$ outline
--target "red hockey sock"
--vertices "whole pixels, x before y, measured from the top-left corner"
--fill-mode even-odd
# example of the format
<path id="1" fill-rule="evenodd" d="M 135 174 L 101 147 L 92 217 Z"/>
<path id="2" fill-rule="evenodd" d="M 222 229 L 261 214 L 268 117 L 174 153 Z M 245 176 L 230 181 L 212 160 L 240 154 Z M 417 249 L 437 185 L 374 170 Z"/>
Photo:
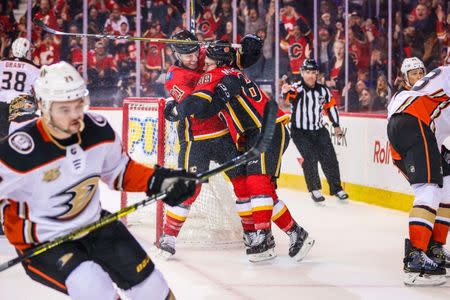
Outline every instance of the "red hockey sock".
<path id="1" fill-rule="evenodd" d="M 197 198 L 201 190 L 201 185 L 198 185 L 193 196 L 189 198 L 182 204 L 178 206 L 174 207 L 168 206 L 170 205 L 165 205 L 165 217 L 163 229 L 163 233 L 169 235 L 177 237 L 189 213 L 190 207 Z"/>
<path id="2" fill-rule="evenodd" d="M 256 230 L 263 229 L 270 229 L 271 225 L 271 219 L 273 206 L 272 191 L 272 185 L 269 175 L 256 174 L 258 175 L 251 175 L 247 177 L 247 189 L 250 196 L 252 209 L 252 214 L 254 221 Z"/>
<path id="3" fill-rule="evenodd" d="M 447 235 L 448 235 L 450 215 L 450 204 L 442 203 L 440 203 L 437 213 L 432 235 L 434 241 L 444 245 L 446 244 Z"/>
<path id="4" fill-rule="evenodd" d="M 253 216 L 252 215 L 252 207 L 247 188 L 246 176 L 238 176 L 230 180 L 233 186 L 235 194 L 237 198 L 236 207 L 238 214 L 241 219 L 242 226 L 245 231 L 255 231 Z"/>
<path id="5" fill-rule="evenodd" d="M 295 222 L 291 215 L 289 210 L 282 200 L 279 200 L 279 199 L 274 202 L 275 204 L 273 208 L 272 219 L 273 222 L 282 230 L 287 233 L 290 229 L 291 230 Z"/>
<path id="6" fill-rule="evenodd" d="M 436 216 L 436 211 L 432 208 L 428 206 L 422 205 L 415 205 L 410 212 L 409 217 L 409 231 L 411 243 L 413 247 L 420 249 L 426 252 L 432 233 L 432 231 Z"/>
<path id="7" fill-rule="evenodd" d="M 163 230 L 163 233 L 169 235 L 177 237 L 189 213 L 190 206 L 180 206 L 174 207 L 166 206 L 165 219 Z"/>
<path id="8" fill-rule="evenodd" d="M 409 228 L 409 232 L 411 243 L 414 248 L 422 249 L 425 253 L 427 250 L 428 244 L 430 240 L 432 233 L 432 232 L 428 227 L 420 225 L 414 225 L 410 223 Z"/>

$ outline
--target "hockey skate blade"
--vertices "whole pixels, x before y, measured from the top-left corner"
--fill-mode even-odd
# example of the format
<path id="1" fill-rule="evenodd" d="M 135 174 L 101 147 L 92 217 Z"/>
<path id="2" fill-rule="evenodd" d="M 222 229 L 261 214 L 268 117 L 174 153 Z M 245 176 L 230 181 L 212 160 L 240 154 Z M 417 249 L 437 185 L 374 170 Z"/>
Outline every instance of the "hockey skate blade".
<path id="1" fill-rule="evenodd" d="M 274 259 L 277 256 L 273 248 L 272 248 L 262 253 L 254 254 L 248 254 L 248 260 L 253 263 L 263 262 L 266 261 Z"/>
<path id="2" fill-rule="evenodd" d="M 421 275 L 418 273 L 406 273 L 404 279 L 404 284 L 407 286 L 438 286 L 442 285 L 446 283 L 446 280 L 445 275 Z"/>
<path id="3" fill-rule="evenodd" d="M 166 261 L 171 259 L 174 254 L 173 254 L 169 252 L 156 247 L 156 253 L 158 256 L 159 257 Z"/>
<path id="4" fill-rule="evenodd" d="M 308 236 L 305 241 L 302 247 L 298 253 L 294 256 L 291 258 L 294 260 L 297 262 L 298 262 L 302 261 L 304 257 L 308 254 L 310 250 L 313 246 L 315 242 L 315 240 Z"/>
<path id="5" fill-rule="evenodd" d="M 165 251 L 161 249 L 156 246 L 154 246 L 150 248 L 150 254 L 158 257 L 164 260 L 169 260 L 173 255 L 173 254 L 167 251 Z"/>

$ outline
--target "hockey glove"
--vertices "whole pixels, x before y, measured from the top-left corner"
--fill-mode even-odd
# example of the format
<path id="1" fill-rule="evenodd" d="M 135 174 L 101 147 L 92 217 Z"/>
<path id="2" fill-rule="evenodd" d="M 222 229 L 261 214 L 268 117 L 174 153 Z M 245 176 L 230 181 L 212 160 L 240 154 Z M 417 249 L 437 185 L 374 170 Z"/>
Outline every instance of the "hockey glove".
<path id="1" fill-rule="evenodd" d="M 177 102 L 174 100 L 170 100 L 168 101 L 167 101 L 165 106 L 164 113 L 165 119 L 171 122 L 174 122 L 179 121 L 179 116 L 176 109 L 177 107 Z"/>
<path id="2" fill-rule="evenodd" d="M 263 42 L 262 39 L 258 36 L 254 34 L 247 34 L 242 38 L 241 42 L 242 50 L 241 52 L 247 54 L 260 54 L 263 46 Z"/>
<path id="3" fill-rule="evenodd" d="M 241 80 L 236 76 L 230 75 L 228 75 L 223 78 L 219 84 L 217 84 L 214 95 L 213 97 L 217 99 L 226 104 L 229 101 L 236 96 L 240 94 L 241 90 Z"/>
<path id="4" fill-rule="evenodd" d="M 241 41 L 241 48 L 237 54 L 238 58 L 236 64 L 241 69 L 247 68 L 251 66 L 256 63 L 262 54 L 263 40 L 257 36 L 253 34 L 247 34 Z"/>
<path id="5" fill-rule="evenodd" d="M 162 201 L 171 206 L 176 206 L 180 204 L 186 200 L 194 194 L 196 185 L 194 180 L 187 180 L 181 177 L 189 177 L 190 173 L 189 173 L 184 170 L 177 170 L 165 168 L 157 165 L 155 167 L 154 174 L 150 178 L 148 184 L 148 188 L 146 193 L 149 197 L 163 191 L 167 192 L 167 196 Z"/>

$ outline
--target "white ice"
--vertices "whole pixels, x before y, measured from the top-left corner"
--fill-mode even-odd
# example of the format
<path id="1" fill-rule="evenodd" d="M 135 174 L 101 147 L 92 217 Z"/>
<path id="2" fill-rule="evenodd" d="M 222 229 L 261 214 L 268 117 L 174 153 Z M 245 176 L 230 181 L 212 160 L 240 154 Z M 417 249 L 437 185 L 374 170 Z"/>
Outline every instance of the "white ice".
<path id="1" fill-rule="evenodd" d="M 429 288 L 413 288 L 404 286 L 402 280 L 403 243 L 407 232 L 407 213 L 351 201 L 346 205 L 328 196 L 325 207 L 317 207 L 306 193 L 289 190 L 280 190 L 280 198 L 285 201 L 296 220 L 309 231 L 311 236 L 316 239 L 316 244 L 303 262 L 297 263 L 290 260 L 287 254 L 288 248 L 288 237 L 278 229 L 274 229 L 278 257 L 269 263 L 252 264 L 247 261 L 242 248 L 215 250 L 193 249 L 189 247 L 180 247 L 172 260 L 164 261 L 151 254 L 157 266 L 164 274 L 177 299 L 309 299 L 382 299 L 405 300 L 426 299 L 450 299 L 450 281 L 445 286 Z M 27 277 L 21 266 L 16 266 L 0 273 L 0 300 L 45 299 L 67 299 L 64 295 L 36 283 Z M 153 234 L 147 234 L 143 228 L 130 227 L 147 250 L 151 251 L 153 240 Z M 0 239 L 0 261 L 3 262 L 16 256 L 14 251 L 5 239 Z"/>

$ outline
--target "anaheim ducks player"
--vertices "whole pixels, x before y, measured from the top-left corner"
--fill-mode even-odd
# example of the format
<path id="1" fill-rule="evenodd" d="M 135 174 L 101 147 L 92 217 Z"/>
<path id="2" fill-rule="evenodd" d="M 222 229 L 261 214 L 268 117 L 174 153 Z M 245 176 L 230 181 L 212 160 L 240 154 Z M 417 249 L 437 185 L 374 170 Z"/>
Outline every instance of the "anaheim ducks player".
<path id="1" fill-rule="evenodd" d="M 106 213 L 101 207 L 98 186 L 100 179 L 111 188 L 126 191 L 145 191 L 150 195 L 166 189 L 169 193 L 164 202 L 174 206 L 193 194 L 195 188 L 193 182 L 186 182 L 179 177 L 187 172 L 160 168 L 150 168 L 133 161 L 123 152 L 120 138 L 103 117 L 85 112 L 89 105 L 85 83 L 76 70 L 65 61 L 56 64 L 42 67 L 40 75 L 35 84 L 36 95 L 42 112 L 42 117 L 12 134 L 0 143 L 0 194 L 5 195 L 9 203 L 4 210 L 5 233 L 10 242 L 19 252 L 69 233 L 80 227 L 98 220 Z M 121 222 L 116 221 L 73 241 L 67 242 L 25 261 L 23 265 L 28 275 L 34 280 L 67 294 L 73 299 L 119 299 L 113 282 L 131 299 L 172 299 L 169 287 L 144 250 Z"/>
<path id="2" fill-rule="evenodd" d="M 450 123 L 441 125 L 437 129 L 436 124 L 446 120 L 441 116 L 446 114 L 448 121 L 450 87 L 448 83 L 450 79 L 450 67 L 440 67 L 423 76 L 425 72 L 425 68 L 422 62 L 416 57 L 404 59 L 401 69 L 404 79 L 404 88 L 393 97 L 388 108 L 388 116 L 389 120 L 387 130 L 394 164 L 400 169 L 410 183 L 415 195 L 415 199 L 409 217 L 409 232 L 410 240 L 406 239 L 404 266 L 405 274 L 404 283 L 408 285 L 437 285 L 444 284 L 446 271 L 444 266 L 449 264 L 450 257 L 449 253 L 443 246 L 446 242 L 450 220 L 450 176 L 449 161 L 443 159 L 448 151 L 444 143 L 445 137 L 449 135 Z"/>
<path id="3" fill-rule="evenodd" d="M 233 52 L 228 42 L 218 41 L 206 49 L 205 72 L 199 80 L 193 93 L 176 107 L 180 117 L 193 114 L 207 116 L 210 108 L 213 114 L 220 105 L 214 102 L 221 102 L 227 108 L 220 113 L 225 119 L 235 142 L 247 150 L 254 145 L 259 134 L 265 105 L 270 100 L 259 87 L 239 70 L 231 68 L 233 61 Z M 290 244 L 289 255 L 298 261 L 302 260 L 307 254 L 314 243 L 313 239 L 308 236 L 308 232 L 298 225 L 292 217 L 286 205 L 278 197 L 276 190 L 276 181 L 280 173 L 282 155 L 287 148 L 289 141 L 289 134 L 285 126 L 289 121 L 289 116 L 278 110 L 277 125 L 272 143 L 268 150 L 258 158 L 246 165 L 246 182 L 247 190 L 250 200 L 249 204 L 256 230 L 250 238 L 252 242 L 247 252 L 250 261 L 266 260 L 274 257 L 271 227 L 271 219 L 290 237 Z"/>
<path id="4" fill-rule="evenodd" d="M 13 42 L 11 47 L 12 57 L 0 60 L 0 77 L 1 81 L 0 86 L 0 138 L 5 137 L 8 133 L 8 115 L 9 117 L 8 109 L 9 103 L 15 98 L 21 94 L 27 94 L 31 92 L 33 84 L 39 73 L 39 68 L 31 61 L 27 57 L 29 56 L 31 44 L 26 38 L 18 38 Z"/>

